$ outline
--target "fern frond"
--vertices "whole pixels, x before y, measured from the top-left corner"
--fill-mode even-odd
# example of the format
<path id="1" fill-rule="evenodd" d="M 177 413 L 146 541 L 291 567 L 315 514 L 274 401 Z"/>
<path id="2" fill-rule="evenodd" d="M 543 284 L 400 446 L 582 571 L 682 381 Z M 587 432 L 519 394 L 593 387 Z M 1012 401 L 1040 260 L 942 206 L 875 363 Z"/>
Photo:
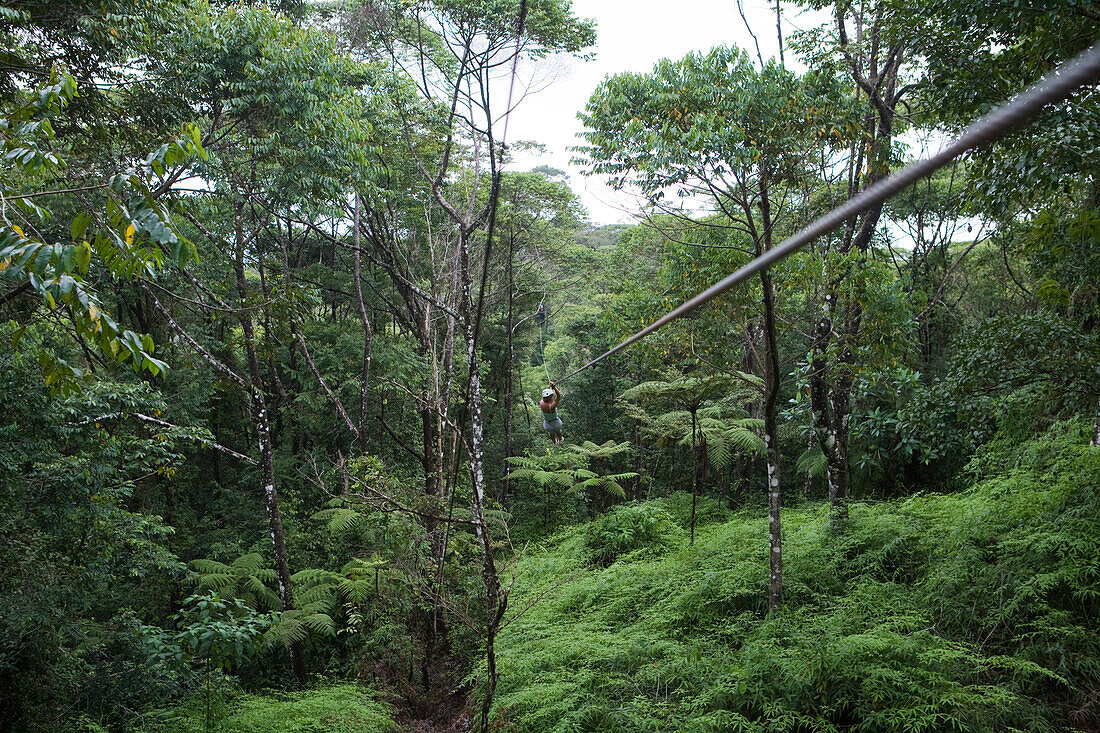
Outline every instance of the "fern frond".
<path id="1" fill-rule="evenodd" d="M 264 557 L 258 553 L 248 553 L 238 557 L 231 565 L 233 569 L 241 573 L 254 574 L 264 568 Z"/>
<path id="2" fill-rule="evenodd" d="M 243 589 L 249 593 L 259 602 L 256 604 L 269 609 L 277 608 L 280 603 L 279 597 L 256 576 L 249 576 L 242 581 Z"/>
<path id="3" fill-rule="evenodd" d="M 819 446 L 815 445 L 811 448 L 808 448 L 799 458 L 796 464 L 796 471 L 799 473 L 808 474 L 815 477 L 824 475 L 827 468 L 827 461 L 825 456 Z"/>
<path id="4" fill-rule="evenodd" d="M 765 445 L 763 439 L 755 432 L 739 427 L 730 430 L 728 434 L 728 439 L 737 450 L 743 453 L 750 454 L 763 454 L 765 450 Z"/>
<path id="5" fill-rule="evenodd" d="M 564 489 L 569 487 L 572 483 L 571 478 L 568 472 L 558 471 L 554 472 L 534 469 L 519 469 L 511 473 L 511 479 L 518 481 L 531 481 L 536 484 L 539 488 L 556 487 Z"/>
<path id="6" fill-rule="evenodd" d="M 361 512 L 345 507 L 334 507 L 316 512 L 312 518 L 326 523 L 326 530 L 333 534 L 343 534 L 351 531 L 362 525 L 366 518 Z"/>
<path id="7" fill-rule="evenodd" d="M 201 558 L 190 561 L 191 568 L 204 575 L 225 574 L 231 573 L 230 566 L 212 559 Z"/>
<path id="8" fill-rule="evenodd" d="M 617 483 L 604 477 L 594 477 L 578 483 L 569 489 L 569 493 L 574 494 L 580 493 L 592 489 L 597 489 L 611 495 L 624 500 L 626 497 L 625 489 Z"/>
<path id="9" fill-rule="evenodd" d="M 338 587 L 338 592 L 345 602 L 357 605 L 361 604 L 368 600 L 373 593 L 374 583 L 373 578 L 365 577 L 360 577 L 353 579 L 345 579 L 341 581 Z"/>
<path id="10" fill-rule="evenodd" d="M 710 466 L 716 470 L 721 470 L 727 468 L 730 464 L 732 460 L 734 452 L 732 448 L 732 442 L 726 434 L 721 434 L 708 441 L 708 459 Z"/>
<path id="11" fill-rule="evenodd" d="M 373 574 L 376 568 L 385 567 L 387 563 L 383 558 L 376 555 L 369 560 L 364 560 L 360 558 L 354 558 L 348 561 L 340 570 L 341 575 L 347 577 L 354 577 L 365 574 Z"/>
<path id="12" fill-rule="evenodd" d="M 526 456 L 513 456 L 506 459 L 508 463 L 521 469 L 532 470 L 538 470 L 542 468 L 542 463 L 537 459 Z"/>
<path id="13" fill-rule="evenodd" d="M 201 590 L 210 590 L 219 592 L 234 584 L 238 576 L 227 573 L 210 573 L 199 576 L 196 580 L 196 586 Z"/>
<path id="14" fill-rule="evenodd" d="M 291 579 L 296 587 L 311 587 L 319 585 L 331 585 L 339 581 L 341 576 L 335 573 L 323 569 L 313 568 L 307 568 L 292 574 Z"/>

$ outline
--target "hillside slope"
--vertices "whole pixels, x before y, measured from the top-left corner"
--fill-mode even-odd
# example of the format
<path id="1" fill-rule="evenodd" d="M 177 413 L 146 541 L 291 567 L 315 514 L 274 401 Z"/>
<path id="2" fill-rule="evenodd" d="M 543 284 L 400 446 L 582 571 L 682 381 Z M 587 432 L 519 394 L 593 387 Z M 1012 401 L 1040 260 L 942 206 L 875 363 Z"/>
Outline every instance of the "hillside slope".
<path id="1" fill-rule="evenodd" d="M 509 729 L 521 731 L 651 730 L 744 731 L 1094 730 L 1100 727 L 1100 613 L 1100 450 L 1087 448 L 1087 425 L 1057 425 L 1035 441 L 992 443 L 969 464 L 972 488 L 960 494 L 920 496 L 897 502 L 856 505 L 842 534 L 829 533 L 826 506 L 812 502 L 785 510 L 786 606 L 779 614 L 767 615 L 766 530 L 763 511 L 741 513 L 699 531 L 693 548 L 673 517 L 669 500 L 620 507 L 594 524 L 560 533 L 525 558 L 509 610 L 514 619 L 500 637 L 500 683 L 495 709 Z"/>

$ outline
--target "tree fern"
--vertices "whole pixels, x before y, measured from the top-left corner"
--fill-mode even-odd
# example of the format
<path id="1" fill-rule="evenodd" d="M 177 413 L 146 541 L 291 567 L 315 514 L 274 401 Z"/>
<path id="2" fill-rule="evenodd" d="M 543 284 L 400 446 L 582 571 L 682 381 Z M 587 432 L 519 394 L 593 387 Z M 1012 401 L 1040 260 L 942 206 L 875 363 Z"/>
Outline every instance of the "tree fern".
<path id="1" fill-rule="evenodd" d="M 625 498 L 626 494 L 621 482 L 635 478 L 639 475 L 633 472 L 603 475 L 591 469 L 592 461 L 624 454 L 631 450 L 631 443 L 610 441 L 600 445 L 587 441 L 580 445 L 567 446 L 561 451 L 549 453 L 543 456 L 527 456 L 511 457 L 507 459 L 512 465 L 519 467 L 510 472 L 511 480 L 521 483 L 527 483 L 546 493 L 557 491 L 574 494 L 595 490 L 620 498 Z"/>
<path id="2" fill-rule="evenodd" d="M 266 610 L 278 609 L 281 604 L 278 594 L 268 585 L 276 582 L 277 576 L 273 569 L 264 567 L 264 558 L 259 553 L 248 553 L 237 558 L 228 565 L 213 559 L 197 559 L 191 562 L 191 566 L 198 574 L 194 581 L 199 591 L 213 591 L 226 598 L 240 599 L 254 608 Z"/>
<path id="3" fill-rule="evenodd" d="M 362 527 L 366 521 L 365 515 L 361 512 L 351 508 L 342 506 L 338 506 L 322 510 L 313 515 L 313 519 L 324 522 L 328 531 L 335 534 L 343 534 Z"/>
<path id="4" fill-rule="evenodd" d="M 815 477 L 824 475 L 827 467 L 827 460 L 821 448 L 815 443 L 812 447 L 803 452 L 799 458 L 796 465 L 796 471 L 799 473 L 804 473 Z"/>

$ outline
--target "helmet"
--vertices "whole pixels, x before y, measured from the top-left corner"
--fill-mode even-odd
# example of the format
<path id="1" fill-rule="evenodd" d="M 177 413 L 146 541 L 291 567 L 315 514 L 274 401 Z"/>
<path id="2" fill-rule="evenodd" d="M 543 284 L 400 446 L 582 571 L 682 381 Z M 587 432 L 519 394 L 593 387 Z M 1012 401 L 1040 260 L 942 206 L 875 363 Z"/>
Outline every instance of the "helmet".
<path id="1" fill-rule="evenodd" d="M 548 399 L 554 396 L 555 393 L 553 389 L 548 388 L 543 390 L 541 394 L 542 398 Z"/>

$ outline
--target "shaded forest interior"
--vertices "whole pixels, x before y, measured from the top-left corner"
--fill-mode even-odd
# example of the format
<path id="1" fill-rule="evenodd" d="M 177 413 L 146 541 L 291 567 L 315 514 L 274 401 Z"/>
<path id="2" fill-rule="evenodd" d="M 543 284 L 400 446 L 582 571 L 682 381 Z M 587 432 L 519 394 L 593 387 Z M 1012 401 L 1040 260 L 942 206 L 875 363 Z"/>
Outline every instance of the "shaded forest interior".
<path id="1" fill-rule="evenodd" d="M 507 106 L 525 97 L 541 64 L 598 53 L 596 25 L 563 0 L 421 0 L 226 2 L 218 0 L 0 0 L 0 578 L 0 731 L 727 731 L 1100 730 L 1100 188 L 1100 96 L 1087 86 L 995 145 L 982 147 L 627 350 L 578 372 L 580 366 L 903 166 L 1090 46 L 1100 34 L 1100 5 L 1073 0 L 1042 3 L 906 0 L 772 4 L 779 57 L 727 45 L 603 79 L 584 109 L 576 166 L 637 198 L 636 224 L 593 225 L 564 170 L 516 162 L 540 141 L 509 139 Z M 565 441 L 557 446 L 543 427 L 540 393 L 558 379 Z M 784 34 L 799 10 L 818 10 L 824 25 Z"/>

